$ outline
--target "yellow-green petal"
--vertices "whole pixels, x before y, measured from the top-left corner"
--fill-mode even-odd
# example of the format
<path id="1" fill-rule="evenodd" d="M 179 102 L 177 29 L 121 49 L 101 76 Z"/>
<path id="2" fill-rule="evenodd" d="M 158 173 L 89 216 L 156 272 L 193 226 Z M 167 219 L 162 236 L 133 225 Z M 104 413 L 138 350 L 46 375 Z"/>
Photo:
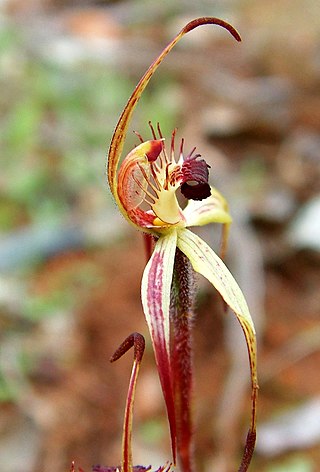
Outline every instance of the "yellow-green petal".
<path id="1" fill-rule="evenodd" d="M 207 244 L 199 237 L 187 229 L 180 229 L 178 233 L 177 246 L 189 259 L 195 271 L 203 275 L 216 289 L 220 294 L 226 303 L 236 315 L 244 333 L 248 350 L 251 374 L 252 392 L 252 406 L 251 425 L 248 435 L 245 454 L 243 458 L 243 464 L 250 462 L 251 456 L 253 451 L 256 426 L 256 401 L 258 385 L 257 380 L 257 352 L 255 330 L 251 316 L 245 299 L 240 288 L 230 272 L 223 262 Z M 242 465 L 239 470 L 246 470 Z"/>
<path id="2" fill-rule="evenodd" d="M 216 223 L 229 224 L 233 221 L 229 212 L 227 203 L 224 197 L 213 187 L 211 187 L 211 196 L 201 201 L 189 200 L 187 205 L 183 211 L 183 214 L 186 220 L 186 226 L 190 227 L 193 226 L 202 226 L 211 223 Z"/>
<path id="3" fill-rule="evenodd" d="M 186 221 L 185 224 L 186 227 L 199 226 L 203 226 L 212 223 L 222 224 L 222 234 L 220 251 L 220 255 L 223 260 L 226 252 L 228 240 L 230 226 L 232 222 L 232 218 L 229 212 L 227 201 L 225 199 L 218 190 L 211 186 L 211 196 L 201 201 L 189 200 L 189 201 L 186 207 L 183 211 L 183 215 Z"/>

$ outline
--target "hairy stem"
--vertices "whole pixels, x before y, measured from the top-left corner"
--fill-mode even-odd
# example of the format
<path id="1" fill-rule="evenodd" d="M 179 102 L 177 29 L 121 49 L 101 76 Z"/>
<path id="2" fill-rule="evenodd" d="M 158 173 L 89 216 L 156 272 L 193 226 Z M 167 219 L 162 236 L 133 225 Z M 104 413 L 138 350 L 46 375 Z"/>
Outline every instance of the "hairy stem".
<path id="1" fill-rule="evenodd" d="M 191 472 L 193 468 L 193 455 L 192 432 L 193 432 L 191 410 L 191 402 L 193 383 L 192 344 L 192 337 L 191 332 L 193 316 L 194 298 L 194 274 L 190 263 L 186 256 L 177 248 L 175 257 L 174 274 L 171 293 L 171 305 L 170 312 L 172 324 L 172 361 L 173 383 L 176 406 L 177 438 L 177 444 L 178 454 L 183 472 Z"/>
<path id="2" fill-rule="evenodd" d="M 131 442 L 132 444 L 132 427 L 133 409 L 135 394 L 136 384 L 141 362 L 145 347 L 145 341 L 142 335 L 138 333 L 133 333 L 126 338 L 110 359 L 110 362 L 114 362 L 124 355 L 131 347 L 134 347 L 134 360 L 129 385 L 127 397 L 123 429 L 122 452 L 122 463 L 121 472 L 133 472 Z"/>

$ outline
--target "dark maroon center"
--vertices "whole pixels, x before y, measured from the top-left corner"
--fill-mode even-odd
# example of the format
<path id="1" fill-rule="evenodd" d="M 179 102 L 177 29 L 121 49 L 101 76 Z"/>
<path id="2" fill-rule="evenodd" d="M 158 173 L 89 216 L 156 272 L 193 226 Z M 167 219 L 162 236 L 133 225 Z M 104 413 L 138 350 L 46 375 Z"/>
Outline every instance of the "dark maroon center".
<path id="1" fill-rule="evenodd" d="M 208 170 L 210 167 L 205 161 L 204 159 L 198 159 L 201 155 L 197 155 L 186 159 L 183 164 L 181 169 L 182 177 L 181 191 L 184 196 L 188 199 L 197 200 L 202 200 L 209 197 L 211 195 L 211 191 L 210 186 L 208 182 L 209 174 Z"/>

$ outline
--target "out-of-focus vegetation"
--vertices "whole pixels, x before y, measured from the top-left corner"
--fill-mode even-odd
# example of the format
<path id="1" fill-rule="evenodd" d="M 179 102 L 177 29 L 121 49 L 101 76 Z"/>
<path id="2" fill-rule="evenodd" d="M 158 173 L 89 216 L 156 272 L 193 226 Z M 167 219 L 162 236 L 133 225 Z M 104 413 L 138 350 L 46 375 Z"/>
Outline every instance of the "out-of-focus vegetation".
<path id="1" fill-rule="evenodd" d="M 119 219 L 107 188 L 105 173 L 105 158 L 112 131 L 125 102 L 146 67 L 188 18 L 207 15 L 222 16 L 240 30 L 244 42 L 239 46 L 220 31 L 205 29 L 185 38 L 155 76 L 135 115 L 134 128 L 148 139 L 148 121 L 159 122 L 166 137 L 176 125 L 190 147 L 196 146 L 211 164 L 211 180 L 230 200 L 234 221 L 228 259 L 248 297 L 260 338 L 260 400 L 258 436 L 262 437 L 251 469 L 266 472 L 319 472 L 319 428 L 311 420 L 318 417 L 319 375 L 319 255 L 320 109 L 319 2 L 313 1 L 278 0 L 271 2 L 249 0 L 161 2 L 157 1 L 75 2 L 7 0 L 1 4 L 0 33 L 0 232 L 0 460 L 2 472 L 65 471 L 73 458 L 87 471 L 93 463 L 115 463 L 119 462 L 122 412 L 127 384 L 128 366 L 125 361 L 111 368 L 106 361 L 115 348 L 132 330 L 145 330 L 139 299 L 139 283 L 145 256 L 137 235 Z M 218 299 L 209 299 L 203 286 L 195 325 L 197 445 L 199 462 L 204 470 L 229 471 L 239 443 L 246 387 L 246 353 L 241 350 L 240 333 L 225 323 Z M 147 349 L 137 394 L 135 461 L 162 464 L 169 456 L 169 444 L 165 450 L 166 427 L 158 382 L 155 376 L 151 351 Z M 222 378 L 223 366 L 231 364 L 230 377 Z M 127 150 L 138 141 L 133 134 L 128 137 Z M 224 329 L 226 343 L 220 334 Z M 205 235 L 211 241 L 212 232 Z"/>
<path id="2" fill-rule="evenodd" d="M 76 64 L 63 66 L 48 58 L 35 57 L 24 43 L 23 35 L 12 25 L 6 25 L 2 30 L 0 39 L 2 63 L 0 80 L 3 93 L 1 98 L 2 164 L 0 222 L 2 231 L 8 231 L 27 223 L 35 223 L 68 217 L 81 198 L 85 199 L 86 191 L 90 194 L 90 189 L 95 186 L 106 187 L 104 175 L 102 171 L 102 163 L 116 118 L 126 98 L 134 86 L 135 81 L 105 65 L 83 60 Z M 165 123 L 172 122 L 172 109 L 163 106 L 163 90 L 166 84 L 161 83 L 149 98 L 150 102 L 145 104 L 146 115 Z"/>
<path id="3" fill-rule="evenodd" d="M 0 255 L 0 316 L 1 334 L 0 357 L 0 401 L 4 419 L 1 431 L 0 454 L 3 471 L 12 471 L 22 463 L 25 470 L 34 470 L 45 444 L 39 445 L 41 430 L 37 410 L 37 385 L 59 385 L 74 362 L 77 349 L 75 313 L 90 299 L 90 293 L 107 280 L 95 258 L 98 248 L 107 244 L 110 237 L 120 237 L 121 226 L 119 221 L 112 216 L 113 208 L 105 177 L 105 163 L 108 144 L 119 114 L 137 79 L 136 74 L 124 73 L 104 60 L 98 60 L 82 55 L 79 39 L 67 33 L 70 46 L 61 62 L 59 53 L 54 54 L 54 45 L 59 42 L 60 34 L 50 29 L 53 25 L 46 25 L 47 13 L 32 10 L 31 4 L 28 18 L 45 22 L 37 25 L 46 42 L 46 35 L 43 30 L 48 26 L 48 36 L 52 41 L 49 46 L 37 42 L 23 20 L 10 15 L 3 15 L 0 30 L 0 83 L 1 87 L 0 110 L 1 140 L 0 217 L 1 244 Z M 144 112 L 136 115 L 137 129 L 143 133 L 147 132 L 147 120 L 161 121 L 165 132 L 172 129 L 176 112 L 175 100 L 166 100 L 167 92 L 175 84 L 168 74 L 144 100 Z M 129 140 L 131 147 L 138 139 L 132 135 Z M 29 437 L 29 441 L 21 443 L 21 435 Z M 31 426 L 25 425 L 25 418 L 31 419 Z M 14 452 L 17 447 L 21 450 L 20 456 Z"/>

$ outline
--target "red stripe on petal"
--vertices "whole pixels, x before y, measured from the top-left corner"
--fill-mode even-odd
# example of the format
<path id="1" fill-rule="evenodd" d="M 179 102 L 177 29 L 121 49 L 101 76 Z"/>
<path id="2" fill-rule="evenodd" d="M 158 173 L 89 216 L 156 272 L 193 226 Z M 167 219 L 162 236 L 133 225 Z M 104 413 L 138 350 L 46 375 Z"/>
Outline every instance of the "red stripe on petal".
<path id="1" fill-rule="evenodd" d="M 173 457 L 175 462 L 176 446 L 176 420 L 172 378 L 170 359 L 170 316 L 169 312 L 170 304 L 170 296 L 177 237 L 176 230 L 160 237 L 157 242 L 153 253 L 147 265 L 143 275 L 141 293 L 142 301 L 145 315 L 148 325 L 153 344 L 158 371 L 166 406 L 170 429 Z"/>
<path id="2" fill-rule="evenodd" d="M 151 333 L 159 376 L 165 400 L 170 428 L 173 454 L 175 462 L 176 440 L 176 433 L 175 410 L 170 360 L 165 331 L 165 315 L 163 311 L 162 297 L 163 291 L 163 278 L 164 262 L 163 251 L 155 253 L 150 266 L 148 277 L 147 300 L 151 316 Z"/>

